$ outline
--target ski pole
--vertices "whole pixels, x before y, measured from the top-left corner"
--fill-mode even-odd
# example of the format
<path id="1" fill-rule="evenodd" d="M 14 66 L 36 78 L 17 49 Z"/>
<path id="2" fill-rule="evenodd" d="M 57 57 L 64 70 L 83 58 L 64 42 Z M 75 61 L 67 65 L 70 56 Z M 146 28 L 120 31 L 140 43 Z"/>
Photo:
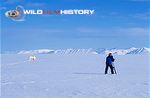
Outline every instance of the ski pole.
<path id="1" fill-rule="evenodd" d="M 113 65 L 113 69 L 115 73 L 116 75 L 117 73 L 116 69 L 113 62 L 112 67 Z"/>
<path id="2" fill-rule="evenodd" d="M 117 74 L 115 67 L 113 67 L 115 74 Z"/>

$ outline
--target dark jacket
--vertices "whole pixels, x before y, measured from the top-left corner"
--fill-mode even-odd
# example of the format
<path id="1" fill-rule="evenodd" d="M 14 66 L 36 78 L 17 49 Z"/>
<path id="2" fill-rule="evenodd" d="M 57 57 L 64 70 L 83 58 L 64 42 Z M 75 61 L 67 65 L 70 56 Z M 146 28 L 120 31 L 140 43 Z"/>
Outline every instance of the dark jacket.
<path id="1" fill-rule="evenodd" d="M 115 59 L 114 60 L 113 56 L 107 56 L 106 60 L 106 64 L 112 65 L 112 63 L 113 63 Z"/>

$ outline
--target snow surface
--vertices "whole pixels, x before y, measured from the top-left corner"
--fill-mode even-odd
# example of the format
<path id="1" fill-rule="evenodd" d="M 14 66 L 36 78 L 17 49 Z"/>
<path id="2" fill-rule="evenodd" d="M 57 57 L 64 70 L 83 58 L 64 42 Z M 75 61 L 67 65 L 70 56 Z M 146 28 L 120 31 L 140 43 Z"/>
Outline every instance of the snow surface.
<path id="1" fill-rule="evenodd" d="M 37 59 L 33 61 L 29 61 L 28 59 L 30 55 L 14 54 L 2 54 L 1 77 L 1 85 L 2 91 L 1 98 L 149 98 L 148 93 L 148 55 L 113 55 L 116 60 L 115 64 L 118 74 L 114 75 L 109 74 L 104 76 L 105 60 L 106 55 L 94 54 L 85 54 L 79 55 L 75 54 L 69 55 L 63 55 L 41 54 L 36 54 Z"/>

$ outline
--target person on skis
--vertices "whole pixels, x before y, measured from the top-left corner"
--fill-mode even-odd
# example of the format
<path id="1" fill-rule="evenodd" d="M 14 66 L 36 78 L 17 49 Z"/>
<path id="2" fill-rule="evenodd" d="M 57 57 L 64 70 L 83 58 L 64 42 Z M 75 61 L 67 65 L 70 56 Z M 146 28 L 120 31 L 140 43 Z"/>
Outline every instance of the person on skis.
<path id="1" fill-rule="evenodd" d="M 114 74 L 113 67 L 114 69 L 113 65 L 112 65 L 115 59 L 113 58 L 112 53 L 109 53 L 107 57 L 106 58 L 106 63 L 105 74 L 107 74 L 108 68 L 109 67 L 111 71 L 111 74 Z"/>

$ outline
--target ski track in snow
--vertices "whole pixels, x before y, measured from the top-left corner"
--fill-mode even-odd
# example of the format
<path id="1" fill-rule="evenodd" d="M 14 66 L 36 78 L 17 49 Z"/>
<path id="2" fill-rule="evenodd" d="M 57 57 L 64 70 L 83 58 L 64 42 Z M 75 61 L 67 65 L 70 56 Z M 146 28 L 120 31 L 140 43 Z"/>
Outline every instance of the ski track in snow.
<path id="1" fill-rule="evenodd" d="M 57 55 L 58 56 L 52 55 L 38 55 L 38 60 L 32 61 L 26 60 L 28 56 L 12 55 L 2 55 L 2 60 L 1 71 L 2 75 L 1 82 L 2 93 L 1 98 L 149 98 L 148 93 L 148 69 L 147 71 L 148 65 L 147 56 L 143 55 L 116 56 L 114 57 L 119 61 L 115 63 L 118 74 L 114 75 L 109 74 L 104 76 L 105 61 L 104 63 L 105 57 L 104 55 L 65 55 L 61 56 Z M 136 64 L 131 61 L 137 60 L 143 59 L 141 60 L 143 61 Z M 7 62 L 6 58 L 8 57 L 12 60 Z M 20 58 L 18 62 L 17 60 L 18 56 Z"/>
<path id="2" fill-rule="evenodd" d="M 1 65 L 4 66 L 12 66 L 25 63 L 28 62 L 30 62 L 30 60 L 26 60 L 22 62 L 17 62 L 8 64 L 6 65 Z"/>

